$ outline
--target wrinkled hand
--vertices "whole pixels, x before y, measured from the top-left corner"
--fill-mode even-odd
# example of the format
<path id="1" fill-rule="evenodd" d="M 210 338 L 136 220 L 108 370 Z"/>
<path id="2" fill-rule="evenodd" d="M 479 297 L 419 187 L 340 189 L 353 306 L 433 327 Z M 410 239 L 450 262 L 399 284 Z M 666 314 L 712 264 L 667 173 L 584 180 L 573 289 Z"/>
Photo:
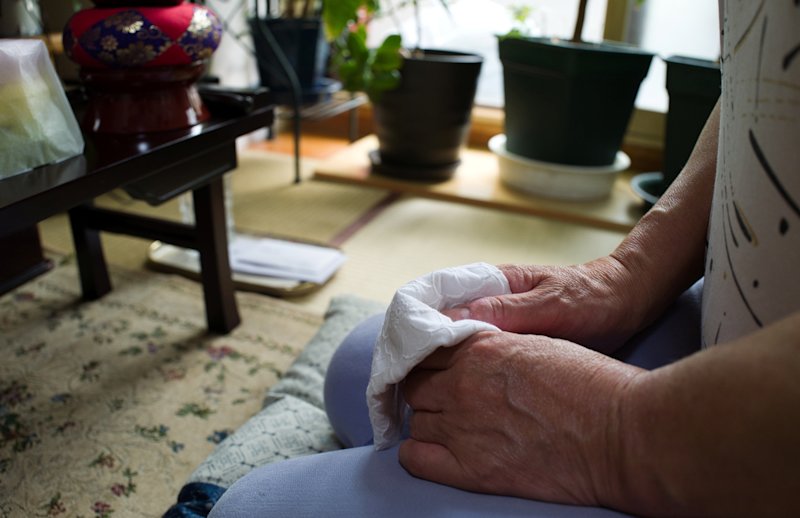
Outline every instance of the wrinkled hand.
<path id="1" fill-rule="evenodd" d="M 512 294 L 479 299 L 460 307 L 442 312 L 455 320 L 470 318 L 491 323 L 503 330 L 518 333 L 538 334 L 565 339 L 608 353 L 612 352 L 622 345 L 645 324 L 645 305 L 642 301 L 645 289 L 623 265 L 609 256 L 582 265 L 562 267 L 556 266 L 527 266 L 503 265 L 499 267 L 508 279 Z"/>
<path id="2" fill-rule="evenodd" d="M 622 447 L 620 435 L 621 402 L 631 381 L 643 371 L 570 342 L 531 335 L 519 335 L 503 332 L 481 332 L 454 347 L 438 349 L 415 368 L 403 382 L 404 397 L 414 411 L 410 423 L 410 438 L 400 446 L 400 462 L 413 475 L 466 490 L 577 504 L 601 504 L 622 486 L 613 470 Z"/>

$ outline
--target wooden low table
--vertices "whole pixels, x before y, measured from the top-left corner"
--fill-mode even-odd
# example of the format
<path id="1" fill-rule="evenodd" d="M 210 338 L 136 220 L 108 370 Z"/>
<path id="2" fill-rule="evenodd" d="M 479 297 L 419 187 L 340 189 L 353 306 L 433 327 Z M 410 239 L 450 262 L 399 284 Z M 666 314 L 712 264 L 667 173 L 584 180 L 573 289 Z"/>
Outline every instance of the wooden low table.
<path id="1" fill-rule="evenodd" d="M 82 155 L 0 180 L 0 244 L 21 235 L 38 246 L 37 222 L 61 212 L 68 211 L 74 240 L 83 296 L 90 300 L 99 298 L 111 290 L 111 285 L 99 236 L 100 231 L 116 232 L 169 243 L 199 251 L 207 321 L 210 330 L 226 334 L 240 323 L 229 261 L 222 175 L 237 166 L 236 139 L 240 136 L 271 125 L 274 119 L 274 110 L 266 90 L 260 89 L 250 93 L 238 91 L 238 98 L 249 95 L 249 108 L 227 106 L 218 100 L 209 104 L 211 119 L 186 129 L 137 135 L 117 135 L 85 134 L 86 148 Z M 117 188 L 124 188 L 133 196 L 156 206 L 188 190 L 193 193 L 195 226 L 95 207 L 92 199 Z M 0 288 L 9 290 L 46 269 L 14 265 L 11 272 L 8 261 L 0 261 Z M 82 109 L 81 101 L 73 103 L 77 115 Z M 36 262 L 37 254 L 31 253 L 32 262 Z"/>
<path id="2" fill-rule="evenodd" d="M 612 230 L 626 232 L 633 227 L 645 211 L 644 201 L 631 189 L 630 183 L 633 173 L 629 171 L 620 174 L 609 197 L 603 200 L 587 202 L 567 202 L 533 196 L 510 188 L 500 181 L 497 161 L 492 152 L 466 148 L 462 152 L 462 161 L 453 178 L 445 182 L 431 183 L 403 180 L 372 173 L 368 153 L 378 147 L 377 137 L 369 136 L 355 142 L 347 148 L 318 164 L 314 172 L 314 178 L 328 181 L 369 186 L 417 196 L 534 215 Z"/>

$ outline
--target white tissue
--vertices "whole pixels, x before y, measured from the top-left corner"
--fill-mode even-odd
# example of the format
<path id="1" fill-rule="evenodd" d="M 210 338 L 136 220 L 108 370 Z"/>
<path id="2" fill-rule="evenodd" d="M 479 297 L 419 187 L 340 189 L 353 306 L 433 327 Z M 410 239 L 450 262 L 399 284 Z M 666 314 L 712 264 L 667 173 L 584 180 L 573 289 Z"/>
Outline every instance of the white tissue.
<path id="1" fill-rule="evenodd" d="M 509 282 L 497 267 L 484 263 L 475 264 L 444 269 L 430 273 L 401 287 L 395 295 L 387 311 L 384 323 L 374 351 L 370 381 L 367 390 L 367 401 L 373 432 L 375 448 L 379 450 L 389 448 L 399 441 L 407 406 L 397 386 L 415 366 L 437 348 L 456 345 L 475 333 L 486 330 L 499 331 L 494 325 L 475 320 L 452 320 L 439 312 L 483 297 L 510 294 Z"/>
<path id="2" fill-rule="evenodd" d="M 52 63 L 44 42 L 39 40 L 0 39 L 0 179 L 24 172 L 42 165 L 58 162 L 83 153 L 84 140 L 59 78 Z"/>

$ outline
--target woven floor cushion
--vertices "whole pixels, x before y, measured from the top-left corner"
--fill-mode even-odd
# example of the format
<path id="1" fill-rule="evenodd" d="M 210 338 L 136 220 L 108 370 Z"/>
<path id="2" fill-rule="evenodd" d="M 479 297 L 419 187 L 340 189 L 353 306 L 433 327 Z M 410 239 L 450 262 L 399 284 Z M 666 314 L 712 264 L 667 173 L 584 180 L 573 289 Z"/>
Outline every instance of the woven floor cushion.
<path id="1" fill-rule="evenodd" d="M 335 297 L 331 302 L 321 327 L 279 382 L 268 391 L 263 409 L 219 444 L 209 456 L 192 473 L 178 499 L 178 503 L 164 516 L 204 516 L 225 489 L 254 468 L 277 461 L 341 448 L 326 417 L 323 400 L 324 376 L 333 353 L 350 331 L 365 318 L 385 310 L 384 306 L 376 302 L 350 295 Z M 194 509 L 187 513 L 187 505 Z"/>

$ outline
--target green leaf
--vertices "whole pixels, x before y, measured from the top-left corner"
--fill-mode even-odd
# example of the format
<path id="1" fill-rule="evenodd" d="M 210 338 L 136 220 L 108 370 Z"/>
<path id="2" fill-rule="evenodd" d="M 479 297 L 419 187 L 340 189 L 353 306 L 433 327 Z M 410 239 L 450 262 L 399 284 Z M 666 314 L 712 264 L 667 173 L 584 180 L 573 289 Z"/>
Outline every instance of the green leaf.
<path id="1" fill-rule="evenodd" d="M 401 36 L 397 34 L 393 34 L 386 37 L 382 43 L 379 48 L 379 52 L 387 51 L 388 52 L 397 52 L 402 46 L 402 40 Z"/>
<path id="2" fill-rule="evenodd" d="M 403 60 L 400 50 L 402 47 L 402 41 L 400 35 L 389 35 L 377 50 L 373 62 L 373 68 L 377 71 L 390 71 L 399 69 L 402 66 Z"/>
<path id="3" fill-rule="evenodd" d="M 354 32 L 350 32 L 346 41 L 348 51 L 351 59 L 354 59 L 358 61 L 363 61 L 367 59 L 369 52 L 366 43 L 366 34 L 362 27 L 362 29 Z"/>
<path id="4" fill-rule="evenodd" d="M 339 78 L 342 82 L 344 88 L 348 91 L 359 91 L 364 89 L 363 75 L 362 68 L 358 63 L 352 61 L 341 63 L 338 72 Z"/>
<path id="5" fill-rule="evenodd" d="M 335 74 L 342 83 L 344 89 L 351 92 L 364 91 L 372 98 L 379 96 L 381 92 L 397 87 L 400 80 L 399 70 L 403 64 L 403 58 L 401 54 L 402 40 L 399 35 L 389 35 L 377 49 L 370 49 L 367 45 L 366 27 L 358 25 L 343 33 L 341 31 L 335 41 L 331 63 Z M 342 9 L 352 8 L 351 16 L 353 21 L 358 17 L 351 0 L 338 1 L 327 2 L 326 7 L 329 17 Z M 367 10 L 374 11 L 378 5 L 378 0 L 366 0 Z M 342 31 L 348 25 L 341 25 Z M 365 0 L 358 0 L 359 5 Z"/>
<path id="6" fill-rule="evenodd" d="M 364 4 L 364 0 L 330 0 L 323 2 L 323 19 L 327 35 L 329 40 L 333 40 L 346 29 L 350 22 L 356 21 L 358 9 Z M 374 1 L 367 2 L 367 4 L 372 4 L 374 11 Z M 367 5 L 368 10 L 371 6 Z"/>

